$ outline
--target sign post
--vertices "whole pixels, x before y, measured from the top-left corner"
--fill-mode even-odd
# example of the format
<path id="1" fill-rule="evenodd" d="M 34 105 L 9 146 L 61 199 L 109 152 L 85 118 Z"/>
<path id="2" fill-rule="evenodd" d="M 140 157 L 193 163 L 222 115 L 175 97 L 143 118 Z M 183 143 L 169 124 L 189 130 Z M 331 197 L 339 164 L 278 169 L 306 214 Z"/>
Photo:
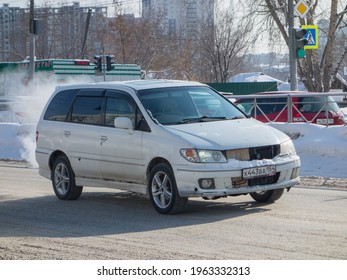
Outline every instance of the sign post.
<path id="1" fill-rule="evenodd" d="M 297 90 L 297 64 L 295 50 L 295 45 L 294 18 L 294 9 L 293 0 L 288 0 L 288 23 L 289 43 L 289 52 L 290 72 L 290 90 L 294 91 Z"/>

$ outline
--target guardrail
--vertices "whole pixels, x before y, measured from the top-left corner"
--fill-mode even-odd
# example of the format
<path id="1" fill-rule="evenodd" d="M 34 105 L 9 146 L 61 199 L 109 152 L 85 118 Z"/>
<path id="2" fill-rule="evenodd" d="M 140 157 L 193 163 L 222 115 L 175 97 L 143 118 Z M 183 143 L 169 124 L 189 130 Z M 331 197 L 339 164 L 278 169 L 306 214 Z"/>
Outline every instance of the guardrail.
<path id="1" fill-rule="evenodd" d="M 264 122 L 286 122 L 290 123 L 295 122 L 300 122 L 315 123 L 328 126 L 331 125 L 347 123 L 347 110 L 344 114 L 341 109 L 343 107 L 347 108 L 347 92 L 312 93 L 296 92 L 294 93 L 290 92 L 280 93 L 282 94 L 274 92 L 266 94 L 238 95 L 230 95 L 226 97 L 232 100 L 249 115 Z"/>

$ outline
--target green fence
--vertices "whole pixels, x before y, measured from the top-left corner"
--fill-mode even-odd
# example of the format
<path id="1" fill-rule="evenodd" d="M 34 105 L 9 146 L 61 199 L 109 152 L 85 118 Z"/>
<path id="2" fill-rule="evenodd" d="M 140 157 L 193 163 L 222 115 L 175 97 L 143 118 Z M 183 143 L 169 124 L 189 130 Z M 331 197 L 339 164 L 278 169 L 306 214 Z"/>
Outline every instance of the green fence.
<path id="1" fill-rule="evenodd" d="M 232 93 L 236 95 L 244 95 L 251 94 L 259 92 L 272 91 L 277 91 L 277 82 L 234 82 L 232 83 L 208 83 L 206 84 L 210 86 L 216 90 L 221 92 Z"/>

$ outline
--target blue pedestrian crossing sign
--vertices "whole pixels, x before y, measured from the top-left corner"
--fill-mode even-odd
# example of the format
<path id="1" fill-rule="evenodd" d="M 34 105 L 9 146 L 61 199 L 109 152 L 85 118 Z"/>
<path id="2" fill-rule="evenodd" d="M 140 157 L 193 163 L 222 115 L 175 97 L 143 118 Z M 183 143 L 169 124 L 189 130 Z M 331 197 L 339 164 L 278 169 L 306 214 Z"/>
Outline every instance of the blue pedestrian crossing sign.
<path id="1" fill-rule="evenodd" d="M 304 49 L 317 49 L 318 47 L 318 26 L 314 25 L 302 25 L 304 26 L 300 26 L 308 31 L 304 37 L 304 38 L 308 40 L 308 45 L 307 43 L 304 47 Z"/>

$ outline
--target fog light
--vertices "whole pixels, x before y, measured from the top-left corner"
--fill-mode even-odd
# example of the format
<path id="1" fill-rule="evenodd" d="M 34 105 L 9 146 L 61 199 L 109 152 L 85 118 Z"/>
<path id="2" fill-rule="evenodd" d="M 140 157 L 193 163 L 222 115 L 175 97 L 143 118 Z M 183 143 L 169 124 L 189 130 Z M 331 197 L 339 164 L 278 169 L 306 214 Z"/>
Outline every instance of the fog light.
<path id="1" fill-rule="evenodd" d="M 295 178 L 299 177 L 300 171 L 300 167 L 297 167 L 292 170 L 291 179 L 295 179 Z"/>
<path id="2" fill-rule="evenodd" d="M 215 188 L 214 179 L 212 178 L 205 178 L 203 179 L 199 179 L 199 184 L 200 188 L 205 189 L 213 189 Z"/>

